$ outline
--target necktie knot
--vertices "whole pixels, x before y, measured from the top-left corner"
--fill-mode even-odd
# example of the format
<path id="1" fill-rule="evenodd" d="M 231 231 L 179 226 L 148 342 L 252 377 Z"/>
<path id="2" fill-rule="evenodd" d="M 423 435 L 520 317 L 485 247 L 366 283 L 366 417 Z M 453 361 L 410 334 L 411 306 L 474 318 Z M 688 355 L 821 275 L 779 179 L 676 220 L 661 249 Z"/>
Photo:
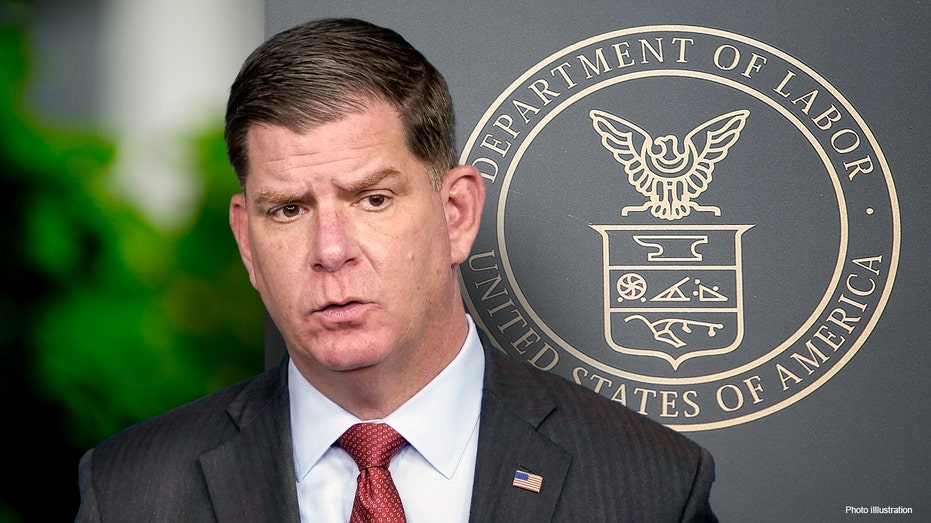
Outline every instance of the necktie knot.
<path id="1" fill-rule="evenodd" d="M 349 453 L 361 470 L 373 467 L 379 467 L 386 468 L 393 456 L 403 448 L 408 442 L 389 425 L 381 423 L 359 423 L 352 426 L 343 433 L 337 441 L 340 446 Z"/>
<path id="2" fill-rule="evenodd" d="M 358 466 L 360 472 L 357 478 L 357 487 L 350 519 L 350 523 L 404 523 L 405 517 L 399 494 L 387 468 L 390 461 L 397 452 L 407 444 L 406 440 L 387 424 L 360 423 L 352 426 L 338 438 L 337 443 L 351 456 Z"/>

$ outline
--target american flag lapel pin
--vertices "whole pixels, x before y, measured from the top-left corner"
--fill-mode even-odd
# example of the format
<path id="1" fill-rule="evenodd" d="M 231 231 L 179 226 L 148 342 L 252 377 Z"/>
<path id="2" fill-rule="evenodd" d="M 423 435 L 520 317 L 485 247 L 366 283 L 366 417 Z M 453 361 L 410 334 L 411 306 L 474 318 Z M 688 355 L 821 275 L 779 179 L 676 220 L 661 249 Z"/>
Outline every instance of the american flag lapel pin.
<path id="1" fill-rule="evenodd" d="M 542 476 L 529 472 L 521 468 L 517 468 L 514 474 L 512 482 L 512 486 L 533 492 L 539 493 L 541 489 L 543 480 Z"/>

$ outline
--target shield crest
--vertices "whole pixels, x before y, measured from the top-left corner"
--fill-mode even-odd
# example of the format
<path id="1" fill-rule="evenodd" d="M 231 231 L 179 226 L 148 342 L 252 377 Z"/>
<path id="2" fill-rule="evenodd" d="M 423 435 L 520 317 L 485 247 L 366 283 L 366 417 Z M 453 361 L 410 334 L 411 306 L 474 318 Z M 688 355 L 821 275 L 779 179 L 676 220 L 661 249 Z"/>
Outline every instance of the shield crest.
<path id="1" fill-rule="evenodd" d="M 741 236 L 753 225 L 590 225 L 601 235 L 603 245 L 604 339 L 614 351 L 631 355 L 659 358 L 669 363 L 675 372 L 683 362 L 693 358 L 726 354 L 740 346 L 744 334 L 742 285 Z"/>

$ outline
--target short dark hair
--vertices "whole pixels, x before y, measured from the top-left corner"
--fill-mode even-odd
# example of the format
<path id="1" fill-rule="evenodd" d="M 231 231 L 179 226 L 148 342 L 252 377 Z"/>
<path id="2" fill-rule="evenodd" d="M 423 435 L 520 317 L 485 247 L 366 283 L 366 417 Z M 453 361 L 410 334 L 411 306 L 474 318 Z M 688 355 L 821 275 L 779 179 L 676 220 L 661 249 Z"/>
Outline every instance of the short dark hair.
<path id="1" fill-rule="evenodd" d="M 438 189 L 447 171 L 456 163 L 454 139 L 454 119 L 451 99 L 444 78 L 424 56 L 396 32 L 361 20 L 341 18 L 312 21 L 281 32 L 260 45 L 245 61 L 230 90 L 225 119 L 225 137 L 229 159 L 240 183 L 244 188 L 249 166 L 246 136 L 253 125 L 262 124 L 283 126 L 295 132 L 305 132 L 319 125 L 336 121 L 350 114 L 360 112 L 374 100 L 385 100 L 399 111 L 409 150 L 428 167 L 432 185 Z"/>

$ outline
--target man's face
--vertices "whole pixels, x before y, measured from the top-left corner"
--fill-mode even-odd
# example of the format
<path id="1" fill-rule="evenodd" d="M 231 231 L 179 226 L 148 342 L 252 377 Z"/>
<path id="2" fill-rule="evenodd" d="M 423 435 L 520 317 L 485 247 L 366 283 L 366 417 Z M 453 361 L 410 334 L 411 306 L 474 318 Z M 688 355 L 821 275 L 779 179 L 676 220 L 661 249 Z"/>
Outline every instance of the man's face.
<path id="1" fill-rule="evenodd" d="M 459 332 L 463 320 L 455 266 L 466 258 L 477 228 L 477 216 L 468 219 L 459 199 L 466 190 L 474 192 L 481 181 L 472 168 L 453 168 L 439 192 L 431 187 L 426 166 L 407 149 L 398 113 L 390 105 L 372 102 L 367 110 L 298 134 L 280 126 L 254 126 L 248 133 L 249 172 L 243 194 L 232 197 L 230 221 L 252 282 L 287 343 L 290 354 L 304 374 L 321 375 L 356 372 L 362 369 L 385 368 L 401 374 L 417 365 L 450 332 Z"/>

